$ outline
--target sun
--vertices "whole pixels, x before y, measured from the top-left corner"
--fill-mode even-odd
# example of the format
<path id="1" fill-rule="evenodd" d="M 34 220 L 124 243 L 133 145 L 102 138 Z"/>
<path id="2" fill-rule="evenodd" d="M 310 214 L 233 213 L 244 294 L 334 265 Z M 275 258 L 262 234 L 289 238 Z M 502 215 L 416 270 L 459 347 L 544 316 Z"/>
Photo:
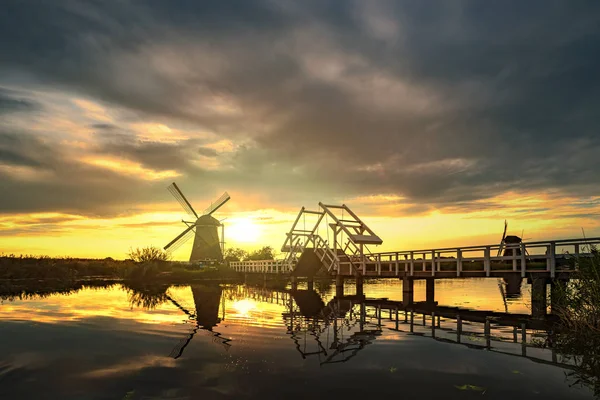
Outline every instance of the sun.
<path id="1" fill-rule="evenodd" d="M 225 223 L 225 241 L 230 241 L 240 243 L 256 243 L 260 237 L 260 228 L 251 218 L 239 218 L 231 221 L 229 224 Z"/>

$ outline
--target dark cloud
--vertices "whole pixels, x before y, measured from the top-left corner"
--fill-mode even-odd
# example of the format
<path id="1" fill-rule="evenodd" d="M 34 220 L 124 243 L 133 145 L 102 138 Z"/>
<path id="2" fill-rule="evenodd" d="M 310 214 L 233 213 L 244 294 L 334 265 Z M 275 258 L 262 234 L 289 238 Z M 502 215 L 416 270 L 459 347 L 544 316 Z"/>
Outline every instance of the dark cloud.
<path id="1" fill-rule="evenodd" d="M 8 80 L 26 73 L 34 83 L 82 94 L 144 117 L 184 123 L 236 140 L 249 139 L 255 144 L 218 157 L 225 170 L 213 170 L 197 156 L 214 157 L 216 152 L 197 139 L 164 144 L 138 141 L 115 125 L 100 124 L 93 126 L 101 140 L 96 153 L 126 158 L 156 170 L 174 169 L 186 175 L 181 179 L 199 193 L 224 186 L 270 192 L 274 198 L 286 200 L 294 187 L 308 198 L 357 196 L 376 193 L 397 194 L 411 202 L 441 207 L 466 204 L 506 192 L 557 189 L 574 196 L 598 194 L 600 138 L 596 111 L 600 108 L 600 4 L 596 2 L 502 2 L 491 4 L 472 1 L 425 3 L 310 1 L 165 2 L 57 2 L 8 0 L 0 17 L 0 37 L 12 39 L 0 40 L 0 70 Z M 3 146 L 0 157 L 4 162 L 35 167 L 45 161 L 16 150 L 17 146 Z"/>
<path id="2" fill-rule="evenodd" d="M 10 90 L 4 89 L 0 87 L 0 115 L 12 112 L 25 111 L 23 112 L 32 111 L 36 111 L 40 109 L 40 105 L 35 102 L 20 96 L 18 92 Z"/>
<path id="3" fill-rule="evenodd" d="M 130 202 L 140 201 L 146 196 L 151 196 L 157 190 L 152 188 L 152 184 L 108 170 L 86 164 L 72 158 L 73 149 L 54 143 L 46 143 L 39 137 L 26 133 L 9 133 L 0 131 L 0 149 L 4 146 L 10 146 L 9 158 L 0 151 L 0 193 L 0 213 L 56 211 L 75 214 L 96 215 L 118 215 Z M 25 171 L 17 168 L 26 167 Z M 8 171 L 2 167 L 9 167 Z"/>
<path id="4" fill-rule="evenodd" d="M 201 156 L 210 157 L 216 157 L 218 153 L 217 152 L 215 149 L 206 147 L 199 147 L 197 151 Z"/>

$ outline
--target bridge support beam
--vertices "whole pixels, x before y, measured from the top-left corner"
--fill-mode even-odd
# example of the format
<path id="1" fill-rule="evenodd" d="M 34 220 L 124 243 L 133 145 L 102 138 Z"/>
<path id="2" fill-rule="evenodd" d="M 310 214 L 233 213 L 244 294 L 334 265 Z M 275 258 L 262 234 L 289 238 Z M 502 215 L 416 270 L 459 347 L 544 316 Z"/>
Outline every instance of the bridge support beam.
<path id="1" fill-rule="evenodd" d="M 403 305 L 409 305 L 414 303 L 414 279 L 413 279 L 409 277 L 403 277 L 403 302 L 402 300 Z"/>
<path id="2" fill-rule="evenodd" d="M 542 317 L 546 315 L 547 309 L 547 282 L 545 278 L 537 278 L 533 277 L 531 281 L 531 294 L 532 316 L 535 317 Z"/>
<path id="3" fill-rule="evenodd" d="M 364 295 L 363 284 L 363 277 L 361 276 L 357 276 L 356 279 L 356 295 L 358 296 L 362 296 Z"/>
<path id="4" fill-rule="evenodd" d="M 342 275 L 337 275 L 336 278 L 336 296 L 339 297 L 343 297 L 344 295 L 344 279 Z"/>
<path id="5" fill-rule="evenodd" d="M 433 278 L 429 278 L 427 279 L 426 280 L 426 302 L 432 304 L 435 302 L 435 279 Z"/>
<path id="6" fill-rule="evenodd" d="M 293 276 L 291 278 L 291 290 L 296 291 L 298 289 L 298 285 L 297 278 Z"/>

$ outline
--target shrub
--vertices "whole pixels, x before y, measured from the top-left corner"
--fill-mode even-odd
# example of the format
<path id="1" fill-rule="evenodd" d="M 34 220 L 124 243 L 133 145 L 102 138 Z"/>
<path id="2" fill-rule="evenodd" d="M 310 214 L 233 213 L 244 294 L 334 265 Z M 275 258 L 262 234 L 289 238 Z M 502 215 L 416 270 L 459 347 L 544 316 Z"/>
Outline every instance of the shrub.
<path id="1" fill-rule="evenodd" d="M 132 260 L 136 262 L 152 262 L 157 261 L 162 262 L 169 261 L 171 257 L 169 253 L 153 246 L 148 247 L 132 249 L 128 252 L 128 257 Z"/>
<path id="2" fill-rule="evenodd" d="M 556 349 L 568 359 L 574 362 L 578 369 L 572 376 L 577 384 L 582 384 L 593 389 L 596 396 L 600 396 L 600 255 L 596 248 L 592 248 L 592 258 L 582 258 L 577 260 L 578 267 L 572 279 L 559 296 L 560 307 L 558 313 L 560 317 L 560 323 L 556 340 Z"/>

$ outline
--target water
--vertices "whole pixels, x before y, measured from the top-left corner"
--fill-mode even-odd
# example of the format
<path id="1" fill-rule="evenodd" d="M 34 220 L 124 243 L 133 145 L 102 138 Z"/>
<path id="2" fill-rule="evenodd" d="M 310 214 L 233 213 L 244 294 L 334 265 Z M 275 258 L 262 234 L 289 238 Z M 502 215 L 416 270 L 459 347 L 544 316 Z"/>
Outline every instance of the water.
<path id="1" fill-rule="evenodd" d="M 487 348 L 484 323 L 463 321 L 461 343 L 457 343 L 457 321 L 451 318 L 425 318 L 425 326 L 421 314 L 406 315 L 400 309 L 396 331 L 396 310 L 332 301 L 334 290 L 329 286 L 315 285 L 328 312 L 307 318 L 301 314 L 314 312 L 314 292 L 303 291 L 304 300 L 296 302 L 284 291 L 240 285 L 200 285 L 132 289 L 118 285 L 102 288 L 85 288 L 74 293 L 2 301 L 0 308 L 0 399 L 200 399 L 255 398 L 268 399 L 416 397 L 453 399 L 508 398 L 582 399 L 594 398 L 589 390 L 576 386 L 566 376 L 568 365 L 557 365 L 564 361 L 548 349 L 532 347 L 536 340 L 542 340 L 546 332 L 528 330 L 525 349 L 518 330 L 515 344 L 513 327 L 491 325 L 491 346 Z M 505 305 L 496 280 L 442 280 L 436 284 L 436 299 L 442 305 L 467 307 L 471 309 L 528 313 L 528 289 L 525 284 L 520 295 L 514 295 Z M 389 281 L 373 281 L 365 284 L 366 297 L 402 300 L 401 284 Z M 415 301 L 424 299 L 424 287 L 417 283 Z M 351 282 L 345 289 L 348 294 L 353 290 Z"/>

